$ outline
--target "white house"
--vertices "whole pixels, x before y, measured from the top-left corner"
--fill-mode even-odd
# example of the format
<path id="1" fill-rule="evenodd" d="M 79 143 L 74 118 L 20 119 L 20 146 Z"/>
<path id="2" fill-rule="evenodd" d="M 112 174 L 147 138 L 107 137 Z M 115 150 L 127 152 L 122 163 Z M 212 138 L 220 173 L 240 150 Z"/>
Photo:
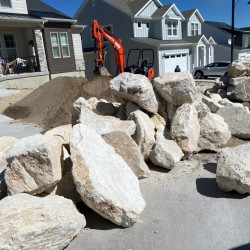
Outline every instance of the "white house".
<path id="1" fill-rule="evenodd" d="M 93 64 L 93 58 L 97 55 L 93 55 L 94 47 L 94 41 L 91 35 L 91 20 L 96 19 L 103 26 L 108 27 L 115 36 L 121 38 L 123 44 L 125 49 L 125 55 L 127 55 L 130 49 L 145 48 L 153 49 L 154 53 L 154 66 L 156 76 L 170 71 L 174 71 L 176 65 L 179 65 L 182 71 L 191 71 L 195 67 L 207 64 L 213 61 L 214 55 L 213 45 L 214 43 L 213 39 L 207 39 L 202 33 L 201 24 L 204 20 L 198 10 L 192 10 L 181 12 L 175 4 L 163 5 L 159 0 L 97 0 L 85 0 L 74 17 L 87 26 L 82 33 L 84 38 L 83 43 L 84 55 L 86 63 L 86 76 L 92 72 Z M 112 48 L 106 41 L 107 51 L 106 65 L 111 73 L 115 74 L 115 63 Z"/>

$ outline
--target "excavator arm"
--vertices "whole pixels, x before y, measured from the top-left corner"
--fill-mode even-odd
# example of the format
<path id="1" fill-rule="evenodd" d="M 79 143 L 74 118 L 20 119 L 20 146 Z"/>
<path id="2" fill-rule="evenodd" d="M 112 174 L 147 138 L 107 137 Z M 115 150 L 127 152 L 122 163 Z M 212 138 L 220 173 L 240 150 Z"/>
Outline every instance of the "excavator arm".
<path id="1" fill-rule="evenodd" d="M 106 29 L 98 24 L 97 20 L 93 20 L 92 23 L 92 34 L 95 40 L 98 54 L 98 58 L 96 59 L 95 60 L 95 70 L 96 72 L 100 72 L 100 68 L 103 67 L 104 59 L 103 47 L 103 43 L 102 39 L 103 37 L 108 41 L 110 42 L 114 49 L 115 53 L 115 59 L 119 74 L 120 73 L 124 72 L 125 63 L 124 50 L 121 40 L 117 38 L 110 32 Z"/>

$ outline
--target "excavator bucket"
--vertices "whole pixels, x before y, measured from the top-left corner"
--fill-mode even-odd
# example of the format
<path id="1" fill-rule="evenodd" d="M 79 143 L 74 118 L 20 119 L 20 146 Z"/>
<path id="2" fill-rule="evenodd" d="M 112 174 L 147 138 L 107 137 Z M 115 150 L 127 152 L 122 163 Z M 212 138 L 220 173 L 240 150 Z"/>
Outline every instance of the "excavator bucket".
<path id="1" fill-rule="evenodd" d="M 111 76 L 111 75 L 105 66 L 100 66 L 102 67 L 96 67 L 94 71 L 94 75 L 99 76 Z"/>

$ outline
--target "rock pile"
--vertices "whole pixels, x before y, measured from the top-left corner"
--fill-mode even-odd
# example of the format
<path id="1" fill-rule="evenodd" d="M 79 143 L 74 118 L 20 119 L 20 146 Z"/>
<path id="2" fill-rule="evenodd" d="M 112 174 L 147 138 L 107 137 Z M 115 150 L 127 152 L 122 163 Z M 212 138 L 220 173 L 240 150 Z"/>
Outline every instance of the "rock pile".
<path id="1" fill-rule="evenodd" d="M 235 132 L 232 127 L 232 123 L 225 113 L 229 114 L 230 110 L 237 109 L 244 110 L 245 117 L 248 111 L 243 106 L 215 96 L 208 97 L 197 93 L 194 81 L 190 73 L 186 72 L 170 73 L 154 79 L 153 86 L 145 76 L 128 73 L 123 73 L 110 81 L 111 92 L 123 103 L 111 102 L 95 98 L 85 99 L 81 97 L 75 101 L 72 107 L 72 124 L 61 126 L 48 131 L 43 135 L 36 135 L 18 140 L 11 138 L 0 138 L 1 141 L 6 141 L 6 147 L 0 147 L 0 196 L 0 215 L 2 220 L 0 235 L 0 248 L 6 249 L 33 248 L 43 249 L 47 248 L 62 249 L 69 243 L 86 224 L 84 216 L 77 211 L 75 204 L 81 201 L 103 217 L 122 227 L 130 227 L 137 222 L 146 205 L 141 193 L 138 180 L 147 177 L 151 174 L 147 164 L 150 160 L 155 165 L 167 169 L 171 169 L 183 159 L 203 150 L 218 152 L 218 176 L 217 180 L 220 187 L 226 191 L 232 190 L 230 181 L 225 180 L 234 176 L 229 172 L 237 170 L 229 164 L 232 170 L 224 171 L 229 156 L 235 155 L 233 162 L 242 163 L 241 169 L 246 169 L 243 175 L 248 176 L 247 160 L 243 162 L 236 158 L 238 148 L 234 154 L 223 148 L 231 137 L 231 133 L 241 138 L 246 136 L 247 132 Z M 238 183 L 232 188 L 242 193 L 243 188 Z M 45 242 L 50 245 L 41 245 Z M 246 186 L 247 181 L 241 185 Z"/>

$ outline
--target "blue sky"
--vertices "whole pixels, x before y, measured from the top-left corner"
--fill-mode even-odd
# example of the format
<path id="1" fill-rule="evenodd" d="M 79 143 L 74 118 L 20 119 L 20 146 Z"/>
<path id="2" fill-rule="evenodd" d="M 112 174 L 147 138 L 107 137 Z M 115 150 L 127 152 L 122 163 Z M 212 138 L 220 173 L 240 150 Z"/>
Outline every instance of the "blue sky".
<path id="1" fill-rule="evenodd" d="M 175 3 L 179 10 L 183 11 L 191 9 L 198 9 L 205 20 L 210 21 L 214 21 L 225 22 L 231 25 L 231 0 L 181 0 L 167 1 L 161 0 L 162 4 Z M 249 0 L 235 0 L 236 4 L 235 9 L 235 27 L 250 27 L 250 5 L 247 4 Z M 50 5 L 68 15 L 72 17 L 75 13 L 81 4 L 82 4 L 83 0 L 42 0 L 46 3 Z"/>

